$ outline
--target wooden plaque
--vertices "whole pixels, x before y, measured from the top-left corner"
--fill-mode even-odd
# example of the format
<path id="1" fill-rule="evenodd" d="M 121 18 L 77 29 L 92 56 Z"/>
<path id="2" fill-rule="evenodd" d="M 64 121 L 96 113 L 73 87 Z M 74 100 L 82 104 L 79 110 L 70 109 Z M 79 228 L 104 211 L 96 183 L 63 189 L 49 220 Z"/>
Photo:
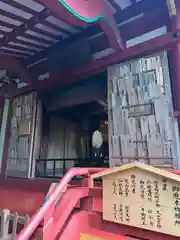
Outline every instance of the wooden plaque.
<path id="1" fill-rule="evenodd" d="M 19 131 L 19 135 L 22 136 L 30 135 L 31 133 L 31 120 L 28 119 L 26 120 L 20 124 Z"/>
<path id="2" fill-rule="evenodd" d="M 103 219 L 108 221 L 140 228 L 148 230 L 176 236 L 180 236 L 180 176 L 152 167 L 148 165 L 135 163 L 136 164 L 128 164 L 121 167 L 115 168 L 113 170 L 109 170 L 101 176 L 97 174 L 92 177 L 103 177 Z"/>

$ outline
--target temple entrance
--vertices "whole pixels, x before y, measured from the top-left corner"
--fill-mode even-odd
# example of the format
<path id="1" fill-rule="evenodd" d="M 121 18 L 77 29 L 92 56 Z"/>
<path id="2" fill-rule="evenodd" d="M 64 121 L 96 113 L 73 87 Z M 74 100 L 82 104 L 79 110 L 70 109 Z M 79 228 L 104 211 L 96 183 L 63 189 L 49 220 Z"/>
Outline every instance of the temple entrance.
<path id="1" fill-rule="evenodd" d="M 94 82 L 89 82 L 89 79 L 85 80 L 85 84 L 79 85 L 74 84 L 74 87 L 65 89 L 46 94 L 42 96 L 41 130 L 40 149 L 39 154 L 36 158 L 36 177 L 55 178 L 62 177 L 68 169 L 75 166 L 78 167 L 103 167 L 108 166 L 108 158 L 109 154 L 108 147 L 108 118 L 107 95 L 107 82 L 106 73 L 94 77 Z M 95 141 L 99 141 L 95 136 L 98 131 L 102 139 L 102 143 L 96 148 Z"/>

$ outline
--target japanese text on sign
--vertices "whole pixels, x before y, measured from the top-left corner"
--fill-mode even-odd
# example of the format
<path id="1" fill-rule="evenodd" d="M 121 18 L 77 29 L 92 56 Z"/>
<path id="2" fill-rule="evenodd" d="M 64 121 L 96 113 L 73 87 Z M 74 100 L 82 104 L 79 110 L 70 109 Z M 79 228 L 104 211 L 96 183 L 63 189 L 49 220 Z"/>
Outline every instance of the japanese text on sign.
<path id="1" fill-rule="evenodd" d="M 178 230 L 179 225 L 180 227 L 180 183 L 176 183 L 172 181 L 167 178 L 161 177 L 151 174 L 145 174 L 138 171 L 132 171 L 127 174 L 120 174 L 113 177 L 105 182 L 104 186 L 108 187 L 106 193 L 103 189 L 104 201 L 108 198 L 107 202 L 108 206 L 111 202 L 111 208 L 104 208 L 103 212 L 103 216 L 105 220 L 109 220 L 114 222 L 132 226 L 139 227 L 149 230 L 152 230 L 168 234 L 170 229 L 170 234 L 177 236 Z M 169 220 L 173 218 L 173 222 Z"/>

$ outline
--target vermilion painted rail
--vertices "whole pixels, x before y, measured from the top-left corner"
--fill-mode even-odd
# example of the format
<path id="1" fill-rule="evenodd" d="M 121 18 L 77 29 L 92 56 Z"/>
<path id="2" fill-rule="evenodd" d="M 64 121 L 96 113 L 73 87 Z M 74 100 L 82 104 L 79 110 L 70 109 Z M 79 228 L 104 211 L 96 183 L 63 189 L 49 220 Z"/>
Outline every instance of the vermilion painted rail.
<path id="1" fill-rule="evenodd" d="M 16 240 L 26 240 L 30 238 L 44 218 L 46 213 L 50 210 L 56 200 L 63 192 L 66 188 L 68 184 L 69 184 L 73 177 L 78 176 L 87 176 L 91 174 L 99 172 L 104 170 L 106 169 L 98 168 L 72 168 L 66 173 L 55 189 L 45 201 L 45 202 L 39 210 L 34 214 L 29 223 L 22 231 Z"/>
<path id="2" fill-rule="evenodd" d="M 66 173 L 55 189 L 45 201 L 43 205 L 34 215 L 31 219 L 30 223 L 25 227 L 17 238 L 17 240 L 26 240 L 30 238 L 42 221 L 45 217 L 48 212 L 54 205 L 54 203 L 57 199 L 63 192 L 67 187 L 72 178 L 76 176 L 87 176 L 91 174 L 99 172 L 105 170 L 104 168 L 72 168 Z M 168 170 L 171 172 L 180 175 L 180 170 Z M 124 239 L 128 239 L 126 238 L 121 238 Z"/>
<path id="3" fill-rule="evenodd" d="M 180 170 L 169 170 L 169 172 L 179 175 L 180 175 Z"/>

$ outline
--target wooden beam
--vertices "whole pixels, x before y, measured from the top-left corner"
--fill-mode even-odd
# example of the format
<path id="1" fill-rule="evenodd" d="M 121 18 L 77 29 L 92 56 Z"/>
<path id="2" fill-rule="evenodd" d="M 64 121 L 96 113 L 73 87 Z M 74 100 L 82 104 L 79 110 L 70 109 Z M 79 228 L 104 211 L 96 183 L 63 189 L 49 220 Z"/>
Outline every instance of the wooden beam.
<path id="1" fill-rule="evenodd" d="M 21 94 L 25 92 L 29 92 L 33 90 L 47 90 L 62 84 L 70 84 L 82 78 L 105 71 L 109 66 L 115 64 L 135 58 L 145 56 L 160 51 L 168 50 L 172 48 L 176 44 L 180 42 L 180 37 L 178 34 L 175 38 L 176 32 L 180 33 L 180 29 L 175 32 L 170 32 L 166 34 L 136 45 L 126 49 L 125 51 L 120 54 L 119 53 L 115 53 L 109 56 L 99 60 L 94 61 L 90 63 L 85 66 L 75 70 L 70 73 L 64 74 L 65 75 L 60 74 L 56 76 L 43 81 L 38 81 L 38 82 L 12 93 L 12 95 L 16 95 Z"/>
<path id="2" fill-rule="evenodd" d="M 10 92 L 16 91 L 16 87 L 15 84 L 4 84 L 0 89 L 0 97 L 9 98 L 11 98 Z"/>
<path id="3" fill-rule="evenodd" d="M 124 50 L 124 43 L 121 37 L 121 35 L 119 31 L 119 29 L 113 16 L 111 15 L 109 15 L 108 18 L 110 22 L 110 24 L 107 19 L 102 19 L 99 21 L 102 28 L 106 35 L 107 35 L 111 48 L 119 52 L 120 50 Z"/>
<path id="4" fill-rule="evenodd" d="M 117 4 L 115 0 L 109 0 L 109 2 L 115 10 L 120 11 L 121 11 L 121 7 Z"/>
<path id="5" fill-rule="evenodd" d="M 34 13 L 35 12 L 31 9 L 13 0 L 1 0 L 1 2 L 3 2 L 12 6 L 18 9 L 20 9 L 28 13 L 33 15 Z"/>
<path id="6" fill-rule="evenodd" d="M 33 84 L 34 82 L 26 68 L 20 63 L 20 61 L 13 57 L 5 55 L 0 55 L 0 69 L 5 69 L 14 73 L 21 81 L 29 84 Z"/>
<path id="7" fill-rule="evenodd" d="M 42 2 L 47 7 L 53 12 L 57 14 L 59 18 L 65 17 L 66 17 L 66 22 L 67 21 L 68 21 L 67 17 L 65 16 L 65 12 L 66 13 L 68 17 L 71 12 L 71 16 L 70 20 L 74 18 L 74 22 L 78 21 L 81 27 L 82 25 L 87 26 L 89 22 L 90 23 L 97 21 L 99 21 L 100 24 L 102 28 L 107 35 L 110 43 L 113 49 L 118 51 L 123 48 L 121 37 L 119 32 L 118 27 L 109 6 L 103 1 L 105 0 L 85 0 L 87 1 L 81 0 L 63 0 L 62 4 L 61 1 L 55 0 L 40 0 L 41 4 Z M 73 10 L 68 12 L 66 7 L 64 6 L 69 6 L 67 7 Z M 64 13 L 62 16 L 63 11 Z"/>
<path id="8" fill-rule="evenodd" d="M 119 23 L 126 21 L 135 17 L 142 13 L 144 13 L 144 14 L 152 12 L 158 9 L 167 9 L 167 4 L 166 0 L 157 0 L 159 1 L 153 0 L 147 1 L 141 0 L 143 1 L 135 2 L 137 3 L 128 7 L 122 11 L 121 10 L 121 15 L 118 11 L 115 15 L 116 22 Z"/>
<path id="9" fill-rule="evenodd" d="M 58 0 L 50 0 L 52 1 L 46 0 L 39 0 L 38 2 L 45 6 L 52 12 L 53 12 L 53 16 L 54 15 L 58 18 L 59 18 L 64 21 L 71 25 L 81 27 L 86 27 L 87 24 L 83 23 L 82 21 L 77 18 L 76 18 L 66 9 L 64 7 Z"/>
<path id="10" fill-rule="evenodd" d="M 96 83 L 86 84 L 87 88 L 86 88 L 83 86 L 77 86 L 71 89 L 51 95 L 50 99 L 49 97 L 48 100 L 49 101 L 45 101 L 45 105 L 46 105 L 48 111 L 52 111 L 62 108 L 60 109 L 71 107 L 74 105 L 78 105 L 83 104 L 90 102 L 99 100 L 107 98 L 106 97 L 106 89 L 103 85 L 102 82 L 94 82 Z"/>
<path id="11" fill-rule="evenodd" d="M 125 24 L 121 26 L 119 26 L 119 29 L 121 33 L 123 39 L 127 41 L 133 38 L 135 38 L 149 32 L 167 25 L 169 19 L 167 10 L 163 9 L 159 10 L 157 10 L 152 13 L 147 14 L 139 18 L 138 18 L 131 22 Z M 102 51 L 108 48 L 108 43 L 104 35 L 103 34 L 94 38 L 90 39 L 90 43 L 92 54 Z"/>
<path id="12" fill-rule="evenodd" d="M 8 41 L 9 42 L 16 40 L 16 37 L 21 36 L 23 36 L 26 30 L 33 30 L 34 26 L 39 22 L 43 20 L 47 17 L 49 16 L 49 12 L 46 8 L 39 13 L 35 13 L 33 17 L 32 18 L 28 20 L 24 20 L 24 23 L 22 25 L 14 27 L 11 26 L 13 29 L 13 31 L 6 33 L 4 37 L 0 39 L 0 44 L 1 46 L 8 45 Z M 28 37 L 31 39 L 33 39 L 33 37 L 31 36 Z M 36 31 L 38 32 L 39 30 L 37 29 Z M 43 32 L 43 34 L 47 34 L 45 33 Z M 23 20 L 22 21 L 23 23 Z"/>
<path id="13" fill-rule="evenodd" d="M 6 50 L 2 49 L 4 50 L 0 50 L 0 58 L 2 55 L 5 56 L 3 55 L 15 57 L 16 59 L 20 58 L 24 58 L 24 60 L 27 56 L 27 54 L 21 53 L 17 53 L 16 51 L 16 53 L 10 50 Z"/>
<path id="14" fill-rule="evenodd" d="M 162 21 L 161 15 L 159 15 L 159 20 L 157 21 L 152 21 L 153 18 L 154 20 L 153 12 L 155 11 L 159 11 L 164 10 L 162 11 L 167 11 L 167 5 L 164 4 L 165 0 L 156 0 L 146 1 L 142 0 L 144 1 L 140 1 L 133 6 L 127 7 L 127 9 L 117 13 L 115 16 L 116 21 L 119 25 L 120 24 L 129 20 L 127 19 L 132 19 L 140 14 L 144 14 L 145 18 L 147 14 L 151 16 L 151 22 L 147 25 L 146 27 L 144 23 L 143 31 L 147 33 L 146 28 L 148 29 L 149 25 L 152 26 L 153 24 L 156 25 L 158 21 Z M 70 44 L 75 41 L 82 38 L 88 38 L 101 32 L 102 32 L 102 30 L 98 24 L 87 27 L 85 30 L 84 30 L 68 39 L 63 40 L 60 42 L 53 45 L 51 49 L 47 50 L 27 59 L 26 64 L 28 65 L 34 62 L 37 62 L 38 60 L 47 56 L 49 51 L 53 50 L 57 48 L 63 47 L 64 44 Z M 142 31 L 138 27 L 137 31 Z M 141 26 L 143 24 L 143 20 L 142 22 Z M 127 40 L 127 38 L 124 39 Z M 124 37 L 123 35 L 122 38 Z"/>
<path id="15" fill-rule="evenodd" d="M 168 34 L 158 37 L 136 45 L 126 49 L 123 53 L 119 54 L 115 53 L 109 56 L 99 60 L 97 60 L 89 64 L 88 65 L 74 71 L 65 78 L 62 78 L 61 85 L 62 84 L 69 84 L 81 78 L 82 78 L 95 74 L 105 71 L 109 66 L 115 64 L 135 58 L 145 56 L 149 54 L 152 54 L 159 51 L 162 51 L 171 49 L 173 45 L 179 42 L 180 42 L 180 37 L 175 38 L 173 37 L 173 33 L 168 33 Z M 49 86 L 50 88 L 50 81 L 55 83 L 56 84 L 61 78 L 62 77 L 58 76 L 44 81 L 44 85 L 47 87 Z"/>
<path id="16" fill-rule="evenodd" d="M 162 27 L 163 26 L 167 25 L 168 23 L 169 18 L 167 10 L 163 9 L 159 9 L 151 13 L 147 14 L 139 18 L 138 18 L 131 22 L 125 24 L 121 26 L 119 26 L 122 36 L 123 39 L 128 40 L 137 37 L 146 33 Z M 90 48 L 92 54 L 102 51 L 108 48 L 109 48 L 109 44 L 108 40 L 104 34 L 100 35 L 89 39 Z M 38 63 L 30 68 L 29 70 L 31 71 L 37 76 L 44 73 L 49 71 L 48 63 L 47 61 L 43 61 L 43 62 Z M 48 55 L 48 51 L 46 54 L 42 54 L 41 58 L 47 57 Z M 58 49 L 62 48 L 61 44 L 60 44 L 56 46 Z M 55 51 L 54 47 L 52 51 Z M 35 63 L 36 59 L 34 58 Z"/>
<path id="17" fill-rule="evenodd" d="M 177 45 L 173 47 L 169 54 L 170 62 L 170 72 L 173 78 L 172 87 L 174 104 L 174 108 L 176 111 L 180 111 L 180 73 L 179 63 L 180 59 L 180 44 L 177 44 Z M 172 30 L 176 29 L 180 27 L 180 9 L 178 9 L 177 14 L 177 15 L 172 17 L 171 20 L 171 26 L 170 26 Z M 179 124 L 179 128 L 180 126 L 180 115 L 178 118 Z"/>

